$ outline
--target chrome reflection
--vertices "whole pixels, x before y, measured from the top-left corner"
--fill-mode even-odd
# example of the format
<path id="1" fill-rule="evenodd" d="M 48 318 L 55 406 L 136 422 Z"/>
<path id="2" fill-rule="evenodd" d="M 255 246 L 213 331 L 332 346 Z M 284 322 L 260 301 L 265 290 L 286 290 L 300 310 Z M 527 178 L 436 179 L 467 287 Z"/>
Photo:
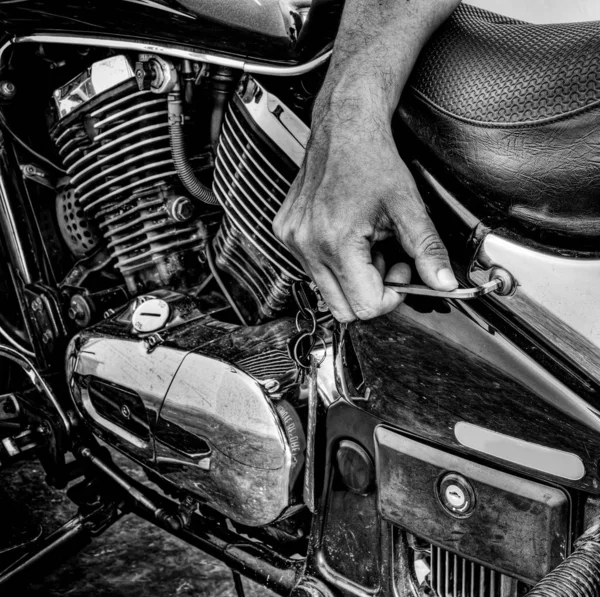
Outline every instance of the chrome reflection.
<path id="1" fill-rule="evenodd" d="M 490 232 L 483 241 L 469 271 L 469 279 L 476 283 L 484 280 L 490 268 L 499 266 L 509 271 L 518 282 L 518 287 L 512 296 L 505 297 L 494 295 L 489 298 L 508 310 L 547 343 L 554 347 L 577 367 L 595 380 L 600 382 L 600 259 L 570 258 L 538 251 Z"/>
<path id="2" fill-rule="evenodd" d="M 122 55 L 117 55 L 96 62 L 85 71 L 54 92 L 53 96 L 59 117 L 63 118 L 98 95 L 126 81 L 135 77 L 134 71 L 127 58 Z"/>
<path id="3" fill-rule="evenodd" d="M 585 468 L 582 460 L 577 455 L 557 449 L 551 448 L 496 432 L 467 422 L 457 422 L 454 431 L 457 440 L 464 446 L 485 454 L 522 466 L 569 480 L 579 480 L 585 476 Z"/>

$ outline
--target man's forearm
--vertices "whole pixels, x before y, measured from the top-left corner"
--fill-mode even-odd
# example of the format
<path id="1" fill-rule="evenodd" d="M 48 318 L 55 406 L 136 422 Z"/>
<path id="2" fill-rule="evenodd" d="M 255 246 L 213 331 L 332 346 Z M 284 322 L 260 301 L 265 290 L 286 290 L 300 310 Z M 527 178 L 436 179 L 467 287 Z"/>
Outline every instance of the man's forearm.
<path id="1" fill-rule="evenodd" d="M 361 121 L 365 114 L 375 126 L 377 118 L 383 118 L 388 124 L 419 53 L 430 36 L 458 5 L 461 0 L 347 0 L 326 80 L 315 106 L 314 125 L 318 126 L 326 115 L 329 126 L 331 117 L 339 118 L 339 122 Z"/>

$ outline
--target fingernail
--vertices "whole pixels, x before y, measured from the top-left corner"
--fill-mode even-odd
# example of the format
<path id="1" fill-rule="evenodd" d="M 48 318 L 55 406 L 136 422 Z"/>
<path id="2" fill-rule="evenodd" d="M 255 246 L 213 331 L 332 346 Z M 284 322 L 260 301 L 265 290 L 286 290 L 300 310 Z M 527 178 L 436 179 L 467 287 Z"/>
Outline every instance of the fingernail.
<path id="1" fill-rule="evenodd" d="M 449 290 L 456 288 L 458 284 L 453 272 L 448 268 L 443 268 L 437 272 L 437 278 L 440 285 Z"/>

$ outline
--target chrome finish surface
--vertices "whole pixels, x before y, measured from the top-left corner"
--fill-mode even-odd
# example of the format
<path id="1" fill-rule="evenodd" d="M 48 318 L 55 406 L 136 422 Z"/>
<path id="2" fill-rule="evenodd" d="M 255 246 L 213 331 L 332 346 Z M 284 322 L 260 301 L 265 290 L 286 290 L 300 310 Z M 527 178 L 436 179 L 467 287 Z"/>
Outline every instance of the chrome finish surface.
<path id="1" fill-rule="evenodd" d="M 280 516 L 289 504 L 289 483 L 292 466 L 292 454 L 274 406 L 261 386 L 254 378 L 235 366 L 201 354 L 190 353 L 185 358 L 174 377 L 159 415 L 157 430 L 166 427 L 170 430 L 164 440 L 158 432 L 156 443 L 157 459 L 178 459 L 180 466 L 165 470 L 163 475 L 182 488 L 210 501 L 212 507 L 238 522 L 252 526 L 267 525 Z M 211 451 L 209 470 L 201 466 L 202 459 L 182 455 L 182 446 L 192 441 L 204 442 Z"/>
<path id="2" fill-rule="evenodd" d="M 89 418 L 101 428 L 150 457 L 153 451 L 152 443 L 144 440 L 102 415 L 95 407 L 85 380 L 90 376 L 133 392 L 140 396 L 149 415 L 149 420 L 154 420 L 166 395 L 173 377 L 185 357 L 185 353 L 160 347 L 149 353 L 143 347 L 142 342 L 125 339 L 95 337 L 85 338 L 74 337 L 67 350 L 67 380 L 76 405 L 84 418 Z"/>
<path id="3" fill-rule="evenodd" d="M 294 436 L 285 433 L 284 419 L 277 413 L 274 388 L 284 392 L 295 382 L 297 370 L 288 355 L 283 354 L 288 339 L 294 332 L 293 320 L 282 319 L 264 326 L 247 328 L 217 321 L 201 312 L 197 302 L 186 295 L 160 290 L 146 300 L 134 299 L 128 307 L 74 338 L 68 348 L 67 375 L 72 396 L 81 414 L 98 437 L 149 467 L 158 475 L 184 491 L 210 503 L 212 507 L 241 524 L 256 526 L 272 523 L 290 506 L 291 487 L 298 475 L 293 443 L 302 432 L 299 428 Z M 158 299 L 168 305 L 172 316 L 160 332 L 161 342 L 150 351 L 134 328 L 141 309 L 151 309 Z M 158 311 L 161 316 L 165 310 L 162 306 Z"/>
<path id="4" fill-rule="evenodd" d="M 8 197 L 8 192 L 5 180 L 5 176 L 4 172 L 0 172 L 0 223 L 2 231 L 5 237 L 8 250 L 11 254 L 13 264 L 19 271 L 25 283 L 30 284 L 33 282 L 33 278 L 18 231 L 15 215 Z"/>
<path id="5" fill-rule="evenodd" d="M 293 66 L 275 66 L 243 61 L 213 54 L 194 51 L 168 46 L 118 39 L 109 39 L 84 36 L 53 34 L 34 34 L 15 38 L 9 42 L 13 44 L 32 43 L 51 43 L 109 48 L 113 49 L 163 55 L 170 57 L 223 66 L 244 71 L 251 74 L 277 76 L 297 76 L 311 71 L 324 63 L 330 58 L 332 51 L 328 50 L 318 57 L 301 65 Z M 6 44 L 1 50 L 2 51 L 10 44 Z"/>
<path id="6" fill-rule="evenodd" d="M 441 291 L 432 289 L 426 286 L 389 282 L 384 282 L 384 285 L 391 288 L 401 294 L 408 294 L 441 298 L 446 298 L 466 300 L 475 298 L 489 294 L 501 290 L 503 286 L 503 282 L 497 277 L 474 288 L 462 288 L 451 291 Z"/>
<path id="7" fill-rule="evenodd" d="M 566 479 L 575 480 L 582 479 L 585 475 L 585 468 L 581 458 L 574 454 L 522 440 L 465 422 L 457 422 L 454 431 L 457 440 L 464 446 L 485 454 L 525 467 Z"/>
<path id="8" fill-rule="evenodd" d="M 126 81 L 135 75 L 132 68 L 125 56 L 120 55 L 110 57 L 95 63 L 87 70 L 54 92 L 54 100 L 59 117 L 63 118 L 98 95 Z"/>
<path id="9" fill-rule="evenodd" d="M 600 383 L 600 259 L 583 259 L 563 257 L 538 251 L 491 233 L 486 236 L 481 245 L 471 268 L 469 278 L 476 283 L 484 278 L 490 268 L 501 267 L 510 271 L 519 284 L 513 295 L 506 297 L 491 295 L 491 300 L 497 302 L 594 380 Z"/>
<path id="10" fill-rule="evenodd" d="M 173 277 L 181 277 L 186 269 L 183 262 L 186 253 L 199 250 L 205 243 L 204 228 L 196 218 L 184 221 L 173 216 L 169 208 L 178 198 L 174 185 L 176 174 L 169 143 L 166 95 L 138 89 L 133 67 L 125 56 L 121 55 L 95 64 L 73 81 L 87 81 L 97 71 L 103 74 L 102 91 L 94 88 L 95 97 L 94 108 L 85 104 L 89 99 L 78 105 L 70 99 L 69 107 L 72 118 L 60 120 L 51 133 L 71 180 L 72 190 L 77 197 L 76 207 L 97 223 L 99 231 L 107 241 L 107 249 L 124 277 L 129 291 L 136 295 L 140 287 L 151 289 L 167 285 Z M 90 229 L 77 232 L 90 238 Z M 58 90 L 60 98 L 66 93 Z M 73 82 L 65 87 L 71 90 Z"/>
<path id="11" fill-rule="evenodd" d="M 134 311 L 132 315 L 132 323 L 133 327 L 137 332 L 144 333 L 154 332 L 160 329 L 166 324 L 170 314 L 170 308 L 168 303 L 164 300 L 151 297 L 148 297 L 148 300 L 143 301 Z"/>
<path id="12" fill-rule="evenodd" d="M 36 354 L 24 346 L 20 344 L 19 340 L 12 337 L 9 331 L 5 330 L 0 322 L 0 336 L 14 348 L 24 355 L 31 358 L 35 358 Z"/>
<path id="13" fill-rule="evenodd" d="M 301 162 L 309 129 L 284 105 L 251 77 L 246 77 L 241 81 L 225 117 L 219 141 L 213 189 L 226 214 L 214 242 L 217 266 L 232 275 L 251 292 L 262 317 L 274 317 L 289 301 L 291 284 L 303 276 L 303 270 L 286 248 L 275 236 L 272 230 L 273 220 L 285 198 Z"/>
<path id="14" fill-rule="evenodd" d="M 320 399 L 327 409 L 340 398 L 336 385 L 335 376 L 333 346 L 329 345 L 324 349 L 315 350 L 311 353 L 320 365 L 318 369 L 317 382 L 317 387 Z"/>
<path id="15" fill-rule="evenodd" d="M 309 127 L 275 96 L 269 92 L 252 78 L 248 78 L 237 91 L 250 117 L 257 125 L 299 168 L 302 164 L 310 133 Z"/>
<path id="16" fill-rule="evenodd" d="M 71 423 L 66 413 L 51 388 L 45 381 L 33 363 L 20 351 L 5 345 L 0 345 L 0 356 L 8 359 L 20 366 L 38 391 L 43 393 L 57 412 L 66 433 L 69 434 L 71 430 Z"/>

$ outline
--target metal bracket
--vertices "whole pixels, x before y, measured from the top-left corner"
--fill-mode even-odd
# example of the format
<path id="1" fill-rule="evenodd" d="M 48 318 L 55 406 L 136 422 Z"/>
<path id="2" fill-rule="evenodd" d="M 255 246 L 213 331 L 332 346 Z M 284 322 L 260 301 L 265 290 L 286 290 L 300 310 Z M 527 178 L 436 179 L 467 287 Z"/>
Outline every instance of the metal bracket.
<path id="1" fill-rule="evenodd" d="M 450 291 L 442 291 L 432 289 L 426 286 L 388 282 L 384 282 L 384 285 L 391 288 L 399 293 L 434 297 L 466 300 L 475 298 L 495 292 L 501 295 L 509 295 L 513 290 L 515 285 L 515 281 L 509 273 L 496 267 L 492 272 L 492 276 L 490 280 L 482 285 L 470 288 L 461 288 Z"/>

